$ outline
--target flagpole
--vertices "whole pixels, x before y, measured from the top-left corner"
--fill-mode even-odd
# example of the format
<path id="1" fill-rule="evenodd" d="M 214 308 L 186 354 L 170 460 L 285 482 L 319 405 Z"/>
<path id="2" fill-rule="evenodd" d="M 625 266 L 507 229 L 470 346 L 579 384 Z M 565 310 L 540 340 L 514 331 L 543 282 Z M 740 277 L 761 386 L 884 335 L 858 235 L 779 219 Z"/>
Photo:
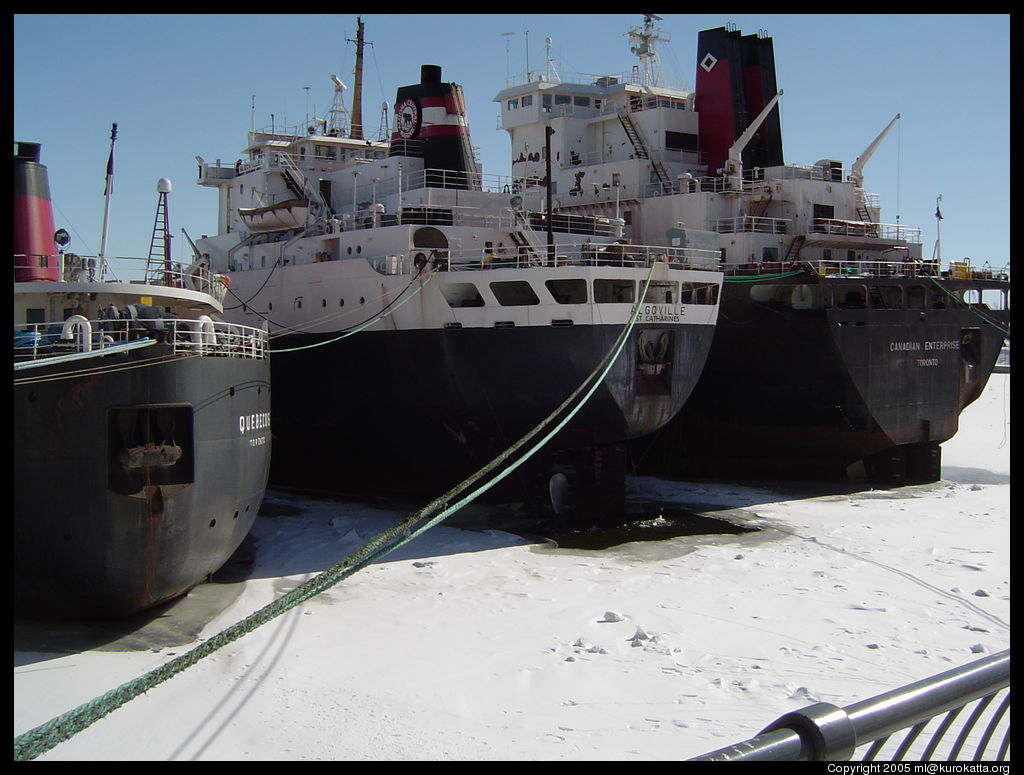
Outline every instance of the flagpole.
<path id="1" fill-rule="evenodd" d="M 106 180 L 104 193 L 105 199 L 99 259 L 100 280 L 104 280 L 106 265 L 105 260 L 108 229 L 109 211 L 112 194 L 113 176 L 114 144 L 117 134 L 117 124 L 113 123 L 111 130 L 110 150 L 106 172 Z"/>
<path id="2" fill-rule="evenodd" d="M 941 221 L 943 217 L 940 211 L 939 203 L 942 201 L 942 195 L 937 195 L 935 216 L 937 228 L 937 236 L 935 246 L 933 250 L 933 260 L 941 264 Z"/>

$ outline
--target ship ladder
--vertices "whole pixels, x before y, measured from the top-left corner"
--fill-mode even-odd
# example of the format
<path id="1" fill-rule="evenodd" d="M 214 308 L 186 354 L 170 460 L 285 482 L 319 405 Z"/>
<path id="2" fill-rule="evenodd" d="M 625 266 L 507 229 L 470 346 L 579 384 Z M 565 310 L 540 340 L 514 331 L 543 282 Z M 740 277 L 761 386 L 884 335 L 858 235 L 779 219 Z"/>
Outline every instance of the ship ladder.
<path id="1" fill-rule="evenodd" d="M 634 148 L 636 157 L 649 160 L 657 176 L 665 191 L 670 191 L 671 180 L 666 169 L 661 161 L 652 159 L 642 139 L 639 131 L 628 113 L 622 112 L 617 114 L 626 134 Z"/>
<path id="2" fill-rule="evenodd" d="M 520 258 L 525 258 L 528 264 L 536 264 L 540 263 L 539 253 L 540 247 L 522 231 L 510 232 L 510 236 L 517 248 L 517 265 Z"/>
<path id="3" fill-rule="evenodd" d="M 798 262 L 800 250 L 803 244 L 806 240 L 806 235 L 801 234 L 796 236 L 792 242 L 791 242 L 783 259 L 783 263 L 790 262 Z"/>
<path id="4" fill-rule="evenodd" d="M 323 215 L 330 212 L 330 204 L 324 198 L 321 192 L 311 183 L 309 179 L 299 168 L 287 153 L 276 154 L 283 168 L 282 175 L 288 188 L 299 197 L 309 200 L 314 211 L 315 220 L 319 220 Z"/>
<path id="5" fill-rule="evenodd" d="M 878 237 L 878 226 L 871 218 L 866 206 L 863 202 L 857 202 L 856 212 L 859 219 L 871 228 L 866 229 L 868 236 Z"/>

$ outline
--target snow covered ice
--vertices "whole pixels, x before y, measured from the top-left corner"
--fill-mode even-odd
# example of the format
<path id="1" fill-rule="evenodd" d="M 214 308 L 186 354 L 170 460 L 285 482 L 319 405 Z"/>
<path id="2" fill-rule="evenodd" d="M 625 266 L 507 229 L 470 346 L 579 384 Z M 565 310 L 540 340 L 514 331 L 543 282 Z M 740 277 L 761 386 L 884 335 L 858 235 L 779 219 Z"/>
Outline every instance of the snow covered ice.
<path id="1" fill-rule="evenodd" d="M 959 434 L 943 447 L 943 479 L 935 484 L 807 496 L 778 485 L 717 485 L 634 477 L 629 484 L 632 496 L 653 502 L 710 505 L 756 532 L 680 537 L 595 550 L 558 548 L 501 531 L 439 527 L 154 688 L 40 757 L 44 760 L 681 760 L 741 741 L 783 714 L 816 701 L 849 704 L 1007 648 L 1010 641 L 1010 374 L 993 374 L 984 394 L 963 413 Z M 272 490 L 254 532 L 256 549 L 247 581 L 203 586 L 137 633 L 59 653 L 41 649 L 16 626 L 13 729 L 16 736 L 169 660 L 330 566 L 404 515 L 371 504 L 308 498 Z M 192 615 L 198 632 L 165 632 L 160 625 Z"/>

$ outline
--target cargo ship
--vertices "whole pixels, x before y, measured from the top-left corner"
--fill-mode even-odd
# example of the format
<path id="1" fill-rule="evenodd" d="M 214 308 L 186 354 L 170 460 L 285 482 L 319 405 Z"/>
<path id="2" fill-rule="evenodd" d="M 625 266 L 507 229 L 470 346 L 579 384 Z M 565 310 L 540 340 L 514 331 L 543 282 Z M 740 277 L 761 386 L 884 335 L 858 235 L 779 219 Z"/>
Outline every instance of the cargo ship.
<path id="1" fill-rule="evenodd" d="M 270 481 L 276 484 L 353 492 L 437 496 L 501 455 L 590 379 L 634 314 L 637 320 L 617 361 L 584 406 L 547 445 L 494 491 L 544 510 L 612 519 L 623 488 L 626 441 L 657 431 L 676 414 L 697 382 L 715 331 L 722 277 L 710 252 L 627 242 L 617 218 L 567 214 L 550 206 L 546 189 L 482 173 L 471 142 L 461 86 L 443 80 L 439 66 L 423 65 L 418 83 L 399 88 L 383 133 L 369 138 L 356 97 L 348 110 L 345 84 L 335 75 L 333 104 L 327 115 L 295 128 L 274 127 L 250 132 L 244 156 L 233 163 L 199 161 L 199 183 L 219 190 L 219 233 L 196 241 L 201 261 L 231 281 L 225 312 L 237 324 L 268 325 L 272 341 L 275 401 L 275 450 Z"/>
<path id="2" fill-rule="evenodd" d="M 531 181 L 543 173 L 529 151 L 550 126 L 556 139 L 554 175 L 559 212 L 604 216 L 621 212 L 627 238 L 715 250 L 725 279 L 714 344 L 698 384 L 680 414 L 662 430 L 632 447 L 635 468 L 651 472 L 720 478 L 872 479 L 880 482 L 933 481 L 941 476 L 941 443 L 957 433 L 960 413 L 983 389 L 1009 333 L 1009 266 L 923 258 L 921 229 L 882 222 L 879 198 L 865 188 L 865 166 L 898 117 L 869 143 L 849 168 L 833 158 L 802 166 L 784 163 L 780 117 L 782 90 L 777 89 L 772 38 L 721 28 L 699 32 L 695 89 L 676 88 L 666 84 L 656 45 L 666 39 L 649 13 L 627 36 L 637 61 L 629 74 L 564 80 L 549 76 L 505 88 L 498 95 L 503 126 L 511 135 L 516 180 Z"/>
<path id="3" fill-rule="evenodd" d="M 154 230 L 155 253 L 141 260 L 81 256 L 67 250 L 70 240 L 65 229 L 55 229 L 47 172 L 38 143 L 14 143 L 14 367 L 13 455 L 15 615 L 40 619 L 110 619 L 130 616 L 182 595 L 223 566 L 250 530 L 264 495 L 270 464 L 270 373 L 266 333 L 262 328 L 230 325 L 221 320 L 224 280 L 196 266 L 183 267 L 170 261 L 167 229 Z M 156 215 L 165 214 L 169 181 L 160 180 Z"/>

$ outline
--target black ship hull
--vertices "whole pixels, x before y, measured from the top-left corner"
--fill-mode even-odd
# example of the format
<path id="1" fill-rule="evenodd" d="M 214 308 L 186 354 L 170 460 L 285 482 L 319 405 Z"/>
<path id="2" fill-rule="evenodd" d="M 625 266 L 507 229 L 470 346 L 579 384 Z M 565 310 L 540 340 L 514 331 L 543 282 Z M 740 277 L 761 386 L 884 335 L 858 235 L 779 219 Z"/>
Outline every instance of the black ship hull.
<path id="1" fill-rule="evenodd" d="M 167 345 L 154 345 L 141 350 L 87 359 L 87 366 L 55 363 L 16 373 L 14 397 L 14 478 L 15 606 L 17 614 L 34 618 L 66 617 L 109 618 L 130 615 L 180 595 L 221 567 L 242 541 L 255 519 L 266 485 L 270 456 L 270 368 L 267 360 L 170 356 Z M 62 379 L 45 379 L 77 370 L 78 374 Z"/>
<path id="2" fill-rule="evenodd" d="M 681 414 L 649 443 L 644 465 L 665 474 L 732 478 L 842 479 L 862 475 L 885 482 L 932 481 L 940 478 L 940 444 L 956 434 L 960 412 L 980 395 L 998 358 L 1009 313 L 967 307 L 952 299 L 965 285 L 944 278 L 941 293 L 929 278 L 870 280 L 860 279 L 825 279 L 807 273 L 770 281 L 725 283 L 713 348 L 699 383 Z"/>
<path id="3" fill-rule="evenodd" d="M 286 485 L 425 496 L 437 496 L 480 469 L 540 423 L 587 379 L 615 344 L 622 326 L 586 326 L 384 331 L 371 331 L 322 347 L 284 351 L 316 344 L 317 336 L 292 336 L 280 339 L 274 356 L 275 452 L 270 481 Z M 554 463 L 582 464 L 592 476 L 622 485 L 623 452 L 617 476 L 602 477 L 600 469 L 621 458 L 612 448 L 664 425 L 679 410 L 694 388 L 710 347 L 713 325 L 660 326 L 645 324 L 634 330 L 606 379 L 569 423 L 498 492 L 526 498 L 535 488 L 534 473 L 547 474 Z M 544 490 L 548 478 L 539 476 Z"/>

